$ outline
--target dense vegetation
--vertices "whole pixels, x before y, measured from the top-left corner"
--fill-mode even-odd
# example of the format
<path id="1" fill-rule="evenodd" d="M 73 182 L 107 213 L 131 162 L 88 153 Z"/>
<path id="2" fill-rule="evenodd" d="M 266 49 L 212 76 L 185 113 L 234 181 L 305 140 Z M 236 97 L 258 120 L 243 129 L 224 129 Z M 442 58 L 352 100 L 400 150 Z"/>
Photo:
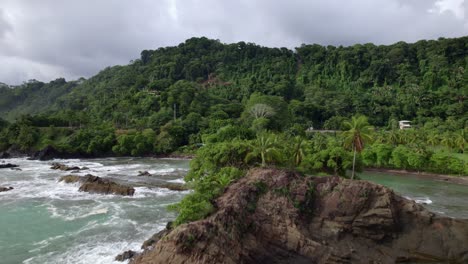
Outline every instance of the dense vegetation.
<path id="1" fill-rule="evenodd" d="M 103 155 L 146 155 L 170 153 L 175 151 L 190 152 L 202 145 L 229 141 L 233 139 L 252 140 L 265 131 L 281 133 L 280 137 L 304 136 L 307 128 L 341 130 L 344 121 L 356 114 L 365 114 L 370 122 L 378 131 L 378 138 L 385 147 L 374 145 L 357 155 L 368 166 L 393 167 L 413 169 L 437 170 L 428 168 L 433 152 L 444 153 L 438 164 L 443 164 L 446 159 L 459 159 L 466 148 L 467 107 L 465 101 L 468 91 L 468 36 L 463 38 L 422 41 L 412 44 L 401 42 L 388 46 L 378 46 L 369 44 L 346 47 L 303 45 L 293 51 L 285 48 L 268 48 L 249 43 L 225 44 L 205 38 L 192 38 L 177 46 L 141 51 L 141 57 L 125 66 L 108 67 L 88 80 L 83 79 L 67 82 L 62 78 L 47 83 L 31 80 L 17 87 L 0 84 L 0 151 L 13 147 L 24 151 L 40 149 L 49 145 L 68 152 L 92 156 Z M 416 128 L 411 132 L 397 131 L 397 120 L 412 120 Z M 397 163 L 381 155 L 384 150 L 391 153 L 392 160 L 403 157 L 412 161 Z M 424 157 L 417 163 L 409 153 L 416 151 Z M 456 164 L 452 169 L 443 167 L 446 173 L 461 173 Z M 314 139 L 314 132 L 307 137 Z"/>
<path id="2" fill-rule="evenodd" d="M 402 169 L 460 175 L 468 175 L 467 156 L 468 110 L 465 102 L 468 89 L 468 37 L 415 42 L 411 44 L 400 42 L 386 47 L 369 44 L 346 47 L 303 45 L 293 51 L 285 48 L 268 48 L 249 43 L 222 44 L 218 41 L 204 38 L 192 38 L 177 46 L 143 51 L 140 58 L 125 66 L 108 67 L 92 78 L 67 82 L 62 78 L 46 83 L 31 80 L 17 87 L 0 84 L 0 151 L 10 148 L 27 152 L 51 145 L 60 150 L 89 156 L 110 155 L 132 155 L 137 156 L 171 153 L 175 151 L 196 154 L 186 179 L 195 191 L 172 208 L 179 212 L 177 224 L 202 218 L 214 210 L 213 201 L 233 181 L 243 176 L 249 167 L 272 165 L 299 170 L 306 174 L 332 174 L 350 177 L 365 167 Z M 399 130 L 398 120 L 413 120 L 413 129 Z"/>

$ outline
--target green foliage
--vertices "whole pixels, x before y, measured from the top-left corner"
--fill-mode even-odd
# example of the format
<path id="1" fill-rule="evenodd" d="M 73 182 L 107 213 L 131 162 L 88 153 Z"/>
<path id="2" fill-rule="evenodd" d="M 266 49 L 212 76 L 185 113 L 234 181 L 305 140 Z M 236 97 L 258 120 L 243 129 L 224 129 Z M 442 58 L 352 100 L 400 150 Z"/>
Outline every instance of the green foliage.
<path id="1" fill-rule="evenodd" d="M 200 148 L 196 156 L 191 162 L 191 168 L 185 179 L 193 188 L 193 193 L 189 194 L 177 204 L 169 207 L 179 213 L 175 223 L 177 225 L 187 222 L 194 221 L 205 217 L 211 213 L 214 209 L 212 202 L 217 197 L 224 192 L 224 190 L 230 183 L 243 176 L 244 172 L 239 164 L 242 162 L 243 152 L 247 152 L 247 148 L 242 142 L 219 143 Z M 233 160 L 225 159 L 225 154 L 229 155 Z M 237 165 L 235 168 L 233 165 Z"/>
<path id="2" fill-rule="evenodd" d="M 249 145 L 250 151 L 245 157 L 246 164 L 253 160 L 261 160 L 261 167 L 265 167 L 269 163 L 281 163 L 283 158 L 279 149 L 278 139 L 275 135 L 267 134 L 259 134 L 256 140 L 252 141 Z"/>

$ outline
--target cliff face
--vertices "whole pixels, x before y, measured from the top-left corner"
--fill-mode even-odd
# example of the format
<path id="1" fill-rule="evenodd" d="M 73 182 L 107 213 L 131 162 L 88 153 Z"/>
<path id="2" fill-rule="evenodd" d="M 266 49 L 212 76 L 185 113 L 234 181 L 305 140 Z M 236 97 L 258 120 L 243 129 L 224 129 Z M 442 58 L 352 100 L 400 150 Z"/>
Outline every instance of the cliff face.
<path id="1" fill-rule="evenodd" d="M 414 262 L 437 263 L 443 262 L 460 263 L 468 263 L 468 220 L 459 220 L 438 216 L 428 211 L 421 206 L 397 195 L 391 189 L 364 181 L 352 181 L 335 177 L 313 178 L 275 169 L 253 169 L 246 177 L 231 185 L 216 202 L 218 211 L 206 219 L 179 226 L 162 237 L 159 241 L 132 260 L 132 264 L 163 263 L 393 263 Z"/>

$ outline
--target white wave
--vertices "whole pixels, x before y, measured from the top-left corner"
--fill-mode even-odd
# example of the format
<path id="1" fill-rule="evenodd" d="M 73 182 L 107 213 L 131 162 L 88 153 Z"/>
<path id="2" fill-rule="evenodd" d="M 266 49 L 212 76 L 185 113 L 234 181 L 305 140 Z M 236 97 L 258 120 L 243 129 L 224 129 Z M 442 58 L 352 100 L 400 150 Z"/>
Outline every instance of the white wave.
<path id="1" fill-rule="evenodd" d="M 165 188 L 161 188 L 155 187 L 157 188 L 139 187 L 135 187 L 135 193 L 133 197 L 137 198 L 156 197 L 166 196 L 178 194 L 187 194 L 191 191 L 173 191 Z"/>
<path id="2" fill-rule="evenodd" d="M 185 184 L 186 183 L 184 179 L 182 178 L 178 179 L 170 180 L 167 181 L 173 183 L 178 183 Z"/>
<path id="3" fill-rule="evenodd" d="M 434 202 L 428 197 L 412 197 L 406 196 L 404 197 L 410 200 L 412 200 L 419 204 L 431 204 Z"/>
<path id="4" fill-rule="evenodd" d="M 91 216 L 98 215 L 103 215 L 108 214 L 109 211 L 108 208 L 100 204 L 97 206 L 90 209 L 86 206 L 81 205 L 79 206 L 74 206 L 62 208 L 59 208 L 51 204 L 46 207 L 50 213 L 52 218 L 59 218 L 66 221 L 73 221 L 79 219 L 83 219 Z"/>

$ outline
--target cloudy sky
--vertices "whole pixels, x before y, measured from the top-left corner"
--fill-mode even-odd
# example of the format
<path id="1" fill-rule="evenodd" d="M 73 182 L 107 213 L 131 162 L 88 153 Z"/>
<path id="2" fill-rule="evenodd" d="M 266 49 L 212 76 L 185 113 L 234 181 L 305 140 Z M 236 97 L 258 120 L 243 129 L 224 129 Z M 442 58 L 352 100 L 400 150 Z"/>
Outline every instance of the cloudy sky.
<path id="1" fill-rule="evenodd" d="M 337 45 L 347 45 L 371 42 L 379 44 L 390 44 L 401 40 L 411 42 L 421 39 L 436 39 L 440 37 L 456 37 L 468 35 L 468 0 L 269 0 L 69 0 L 0 0 L 0 81 L 9 84 L 19 84 L 28 79 L 47 81 L 63 76 L 68 80 L 91 76 L 104 67 L 117 64 L 125 64 L 138 57 L 142 49 L 155 49 L 162 46 L 175 45 L 193 36 L 206 36 L 228 43 L 240 41 L 254 42 L 261 45 L 293 48 L 304 43 L 313 43 Z"/>

